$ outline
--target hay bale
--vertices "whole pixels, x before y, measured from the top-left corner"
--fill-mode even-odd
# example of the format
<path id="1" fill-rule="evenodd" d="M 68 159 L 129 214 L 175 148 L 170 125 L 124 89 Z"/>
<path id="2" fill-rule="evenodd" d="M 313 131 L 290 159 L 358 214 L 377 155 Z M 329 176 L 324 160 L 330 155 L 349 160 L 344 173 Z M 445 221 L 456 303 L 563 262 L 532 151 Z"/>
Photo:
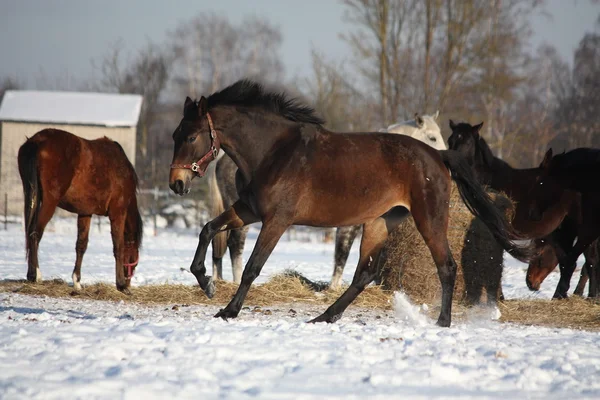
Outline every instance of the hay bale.
<path id="1" fill-rule="evenodd" d="M 492 293 L 492 300 L 501 299 L 501 282 L 503 263 L 503 250 L 483 223 L 472 215 L 463 202 L 454 181 L 450 197 L 449 227 L 447 232 L 450 248 L 457 264 L 457 277 L 453 299 L 470 304 L 475 304 L 481 301 L 482 293 Z M 433 304 L 441 299 L 441 287 L 436 268 L 429 250 L 416 228 L 412 217 L 408 217 L 390 236 L 386 245 L 387 259 L 381 271 L 381 283 L 385 288 L 394 290 L 401 288 L 414 302 Z M 503 209 L 509 218 L 514 206 L 509 198 L 502 194 L 489 192 L 498 207 Z"/>

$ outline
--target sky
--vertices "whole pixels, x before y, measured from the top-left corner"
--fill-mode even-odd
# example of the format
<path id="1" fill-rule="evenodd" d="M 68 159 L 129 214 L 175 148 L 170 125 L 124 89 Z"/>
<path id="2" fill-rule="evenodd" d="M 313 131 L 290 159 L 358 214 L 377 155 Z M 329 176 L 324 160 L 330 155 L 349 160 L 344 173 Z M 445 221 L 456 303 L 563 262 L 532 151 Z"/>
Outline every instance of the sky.
<path id="1" fill-rule="evenodd" d="M 134 52 L 150 41 L 163 43 L 168 32 L 173 30 L 182 22 L 204 11 L 211 11 L 228 16 L 233 22 L 239 22 L 246 16 L 259 16 L 267 18 L 281 29 L 284 39 L 281 54 L 288 76 L 309 76 L 311 67 L 310 52 L 313 47 L 335 60 L 349 59 L 350 51 L 339 35 L 348 29 L 343 19 L 344 7 L 338 0 L 180 0 L 163 1 L 153 0 L 0 0 L 0 78 L 10 76 L 30 86 L 45 78 L 76 82 L 86 80 L 94 75 L 91 59 L 100 59 L 116 41 L 121 40 L 128 52 Z M 533 48 L 543 43 L 553 44 L 567 61 L 571 61 L 573 52 L 585 32 L 592 30 L 600 12 L 600 5 L 594 5 L 586 0 L 547 0 L 546 15 L 536 15 L 531 22 Z"/>

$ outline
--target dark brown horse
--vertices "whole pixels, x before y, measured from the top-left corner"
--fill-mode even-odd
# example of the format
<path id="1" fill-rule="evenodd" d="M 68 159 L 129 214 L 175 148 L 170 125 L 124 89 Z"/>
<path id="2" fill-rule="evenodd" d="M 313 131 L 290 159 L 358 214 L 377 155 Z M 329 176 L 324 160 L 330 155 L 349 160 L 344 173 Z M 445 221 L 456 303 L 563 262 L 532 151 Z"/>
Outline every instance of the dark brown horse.
<path id="1" fill-rule="evenodd" d="M 110 218 L 115 261 L 116 285 L 118 290 L 127 292 L 138 261 L 143 231 L 142 220 L 138 210 L 136 197 L 137 177 L 133 167 L 119 144 L 105 137 L 97 140 L 86 140 L 65 131 L 54 129 L 44 129 L 27 140 L 19 149 L 18 161 L 25 199 L 24 209 L 26 232 L 26 246 L 28 261 L 27 279 L 32 282 L 41 280 L 38 259 L 38 245 L 46 227 L 57 207 L 78 214 L 78 236 L 76 244 L 76 260 L 73 276 L 74 288 L 80 290 L 81 268 L 82 258 L 87 248 L 90 225 L 92 215 L 104 215 Z"/>
<path id="2" fill-rule="evenodd" d="M 531 289 L 538 290 L 541 284 L 545 279 L 555 268 L 559 262 L 558 256 L 556 254 L 555 246 L 541 239 L 536 239 L 536 248 L 540 249 L 538 254 L 531 259 L 527 274 L 527 282 L 532 285 Z M 600 244 L 600 240 L 596 240 L 584 250 L 585 262 L 582 268 L 579 281 L 574 292 L 575 295 L 583 296 L 584 289 L 589 279 L 588 294 L 589 298 L 598 297 L 598 282 L 600 267 L 600 255 L 599 251 Z"/>
<path id="3" fill-rule="evenodd" d="M 512 167 L 504 161 L 494 156 L 486 142 L 479 134 L 482 124 L 472 126 L 466 123 L 455 123 L 450 120 L 451 135 L 448 141 L 450 148 L 462 153 L 474 170 L 479 182 L 509 195 L 517 204 L 512 224 L 523 237 L 533 239 L 543 239 L 537 243 L 549 244 L 553 249 L 553 254 L 548 250 L 532 259 L 526 277 L 526 283 L 531 290 L 538 290 L 541 283 L 557 264 L 550 267 L 553 257 L 560 261 L 561 276 L 568 269 L 566 265 L 573 262 L 567 257 L 573 248 L 573 243 L 578 234 L 578 230 L 581 223 L 581 197 L 577 192 L 557 189 L 553 195 L 553 202 L 544 209 L 543 218 L 530 219 L 531 207 L 537 201 L 531 189 L 537 184 L 543 172 L 541 168 L 517 169 Z M 556 298 L 566 297 L 566 292 L 559 292 L 558 287 L 555 294 Z"/>
<path id="4" fill-rule="evenodd" d="M 530 196 L 533 201 L 529 204 L 530 216 L 532 220 L 542 220 L 565 194 L 576 190 L 581 196 L 580 222 L 577 227 L 577 241 L 560 262 L 561 274 L 554 298 L 566 298 L 571 278 L 576 266 L 576 261 L 586 248 L 600 236 L 600 189 L 598 185 L 598 178 L 600 174 L 600 149 L 579 148 L 556 156 L 552 156 L 552 149 L 549 149 L 539 167 L 541 172 L 530 191 Z"/>
<path id="5" fill-rule="evenodd" d="M 438 325 L 450 326 L 452 296 L 455 282 L 456 266 L 446 237 L 450 188 L 450 170 L 468 207 L 485 222 L 505 249 L 518 257 L 526 258 L 529 253 L 512 242 L 512 228 L 477 182 L 471 170 L 460 154 L 450 151 L 438 151 L 423 143 L 407 136 L 381 133 L 345 134 L 327 131 L 312 109 L 280 94 L 265 91 L 259 83 L 243 80 L 196 102 L 186 98 L 182 120 L 174 132 L 174 154 L 170 177 L 170 188 L 181 196 L 189 191 L 191 180 L 197 175 L 202 175 L 221 147 L 236 162 L 239 200 L 222 214 L 203 227 L 195 256 L 190 269 L 207 295 L 214 295 L 214 285 L 206 273 L 204 262 L 210 241 L 217 233 L 262 221 L 262 227 L 251 256 L 243 272 L 241 284 L 231 302 L 214 317 L 236 318 L 248 291 L 284 231 L 293 224 L 326 227 L 333 227 L 363 224 L 363 234 L 358 265 L 351 285 L 334 304 L 312 322 L 334 322 L 375 277 L 382 258 L 380 252 L 389 233 L 410 212 L 436 263 L 442 287 L 442 305 Z"/>

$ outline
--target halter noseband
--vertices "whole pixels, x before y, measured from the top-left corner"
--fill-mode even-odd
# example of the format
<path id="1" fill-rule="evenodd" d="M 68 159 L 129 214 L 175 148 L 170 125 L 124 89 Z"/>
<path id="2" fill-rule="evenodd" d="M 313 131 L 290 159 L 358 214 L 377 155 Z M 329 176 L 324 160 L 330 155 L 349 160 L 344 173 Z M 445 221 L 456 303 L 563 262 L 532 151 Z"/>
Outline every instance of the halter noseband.
<path id="1" fill-rule="evenodd" d="M 219 153 L 220 149 L 220 141 L 217 132 L 214 128 L 213 122 L 211 117 L 208 111 L 206 114 L 210 130 L 211 145 L 208 152 L 199 160 L 190 164 L 171 164 L 170 167 L 172 169 L 189 169 L 199 176 L 203 177 L 209 164 L 216 159 Z"/>

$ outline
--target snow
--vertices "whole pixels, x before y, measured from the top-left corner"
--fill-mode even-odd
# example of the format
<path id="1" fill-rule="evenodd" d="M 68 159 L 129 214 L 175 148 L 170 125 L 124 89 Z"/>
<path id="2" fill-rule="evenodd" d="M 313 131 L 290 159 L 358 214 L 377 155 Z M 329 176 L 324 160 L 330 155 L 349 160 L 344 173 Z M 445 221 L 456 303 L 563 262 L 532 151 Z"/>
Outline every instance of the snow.
<path id="1" fill-rule="evenodd" d="M 42 91 L 6 91 L 0 109 L 0 121 L 16 121 L 50 123 L 113 126 L 136 126 L 141 109 L 142 95 L 80 92 Z"/>
<path id="2" fill-rule="evenodd" d="M 148 307 L 125 303 L 94 302 L 76 298 L 60 299 L 0 293 L 0 398 L 20 399 L 97 398 L 314 399 L 402 398 L 407 399 L 444 398 L 558 398 L 580 399 L 600 397 L 600 333 L 497 323 L 497 309 L 475 309 L 464 322 L 454 322 L 451 328 L 439 328 L 400 293 L 395 298 L 395 311 L 371 311 L 352 306 L 336 325 L 304 323 L 324 310 L 322 306 L 292 304 L 270 307 L 271 314 L 244 308 L 238 319 L 227 322 L 212 318 L 218 306 L 167 306 Z M 175 229 L 152 236 L 149 225 L 134 285 L 165 282 L 195 284 L 193 276 L 187 271 L 197 244 L 197 231 Z M 257 281 L 262 282 L 286 268 L 293 268 L 314 280 L 328 280 L 332 271 L 333 245 L 312 241 L 291 241 L 284 235 Z M 55 219 L 41 241 L 40 256 L 44 277 L 69 280 L 74 260 L 76 223 L 74 219 Z M 99 281 L 114 282 L 114 269 L 108 224 L 98 229 L 95 220 L 82 271 L 83 284 Z M 23 279 L 26 271 L 21 227 L 13 224 L 8 231 L 0 231 L 0 260 L 3 279 Z M 537 294 L 525 287 L 525 265 L 507 257 L 503 286 L 506 298 L 551 297 L 559 274 L 553 272 Z M 355 244 L 343 280 L 350 281 L 358 252 Z M 247 259 L 256 238 L 257 229 L 251 229 L 244 254 Z M 223 267 L 227 280 L 232 278 L 228 259 Z"/>

